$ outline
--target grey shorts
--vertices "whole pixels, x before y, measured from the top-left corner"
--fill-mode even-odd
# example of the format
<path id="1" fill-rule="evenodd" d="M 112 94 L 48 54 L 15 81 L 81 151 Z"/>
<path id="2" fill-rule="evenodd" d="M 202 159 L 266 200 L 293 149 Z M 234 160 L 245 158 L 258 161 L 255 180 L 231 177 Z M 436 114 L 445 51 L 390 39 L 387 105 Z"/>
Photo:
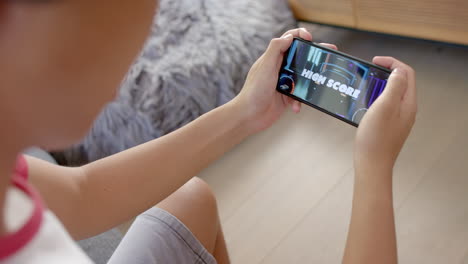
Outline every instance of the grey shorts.
<path id="1" fill-rule="evenodd" d="M 193 263 L 215 264 L 216 260 L 204 247 L 184 224 L 175 217 L 164 210 L 157 208 L 151 208 L 136 218 L 136 219 L 112 256 L 108 263 L 111 264 L 145 264 L 159 263 L 195 264 Z"/>

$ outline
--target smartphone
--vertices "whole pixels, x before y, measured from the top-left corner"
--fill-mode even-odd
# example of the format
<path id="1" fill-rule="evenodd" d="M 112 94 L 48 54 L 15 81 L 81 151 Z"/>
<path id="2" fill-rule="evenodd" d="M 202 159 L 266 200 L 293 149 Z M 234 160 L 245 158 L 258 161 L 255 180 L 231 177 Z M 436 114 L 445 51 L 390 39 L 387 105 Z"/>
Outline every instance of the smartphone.
<path id="1" fill-rule="evenodd" d="M 285 54 L 278 78 L 277 91 L 328 114 L 357 127 L 365 114 L 373 103 L 384 90 L 391 72 L 387 69 L 371 63 L 300 38 L 294 38 L 293 43 Z"/>

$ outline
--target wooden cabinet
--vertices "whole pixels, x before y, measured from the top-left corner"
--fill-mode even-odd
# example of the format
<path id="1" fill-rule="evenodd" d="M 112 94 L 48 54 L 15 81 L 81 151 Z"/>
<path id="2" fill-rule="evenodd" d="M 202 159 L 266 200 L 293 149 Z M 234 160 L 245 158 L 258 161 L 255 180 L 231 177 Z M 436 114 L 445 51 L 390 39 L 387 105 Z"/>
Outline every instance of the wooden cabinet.
<path id="1" fill-rule="evenodd" d="M 305 20 L 315 21 L 328 24 L 350 27 L 355 27 L 355 20 L 353 14 L 353 9 L 352 0 L 329 0 L 325 2 L 324 1 L 306 0 L 291 0 L 289 1 L 295 15 L 298 19 Z"/>
<path id="2" fill-rule="evenodd" d="M 328 1 L 308 0 L 289 0 L 291 6 L 297 18 L 303 20 L 347 27 L 371 31 L 449 42 L 468 45 L 468 0 L 387 0 L 383 1 L 367 0 L 332 0 Z"/>

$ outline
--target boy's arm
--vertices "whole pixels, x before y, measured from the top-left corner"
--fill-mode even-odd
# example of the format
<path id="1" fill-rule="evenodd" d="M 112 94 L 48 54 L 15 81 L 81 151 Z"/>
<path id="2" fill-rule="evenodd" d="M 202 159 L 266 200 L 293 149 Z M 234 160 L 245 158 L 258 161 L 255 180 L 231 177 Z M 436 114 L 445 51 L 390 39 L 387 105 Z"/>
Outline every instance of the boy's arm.
<path id="1" fill-rule="evenodd" d="M 75 238 L 84 238 L 104 231 L 137 215 L 167 197 L 218 157 L 249 135 L 252 131 L 239 112 L 238 106 L 235 102 L 227 104 L 204 115 L 195 121 L 176 131 L 160 138 L 82 167 L 72 168 L 61 167 L 32 158 L 27 158 L 32 183 L 38 188 L 49 206 L 56 214 Z"/>
<path id="2" fill-rule="evenodd" d="M 283 54 L 292 43 L 292 38 L 297 36 L 311 40 L 311 34 L 304 30 L 296 29 L 287 32 L 280 38 L 272 40 L 266 52 L 252 67 L 242 91 L 234 100 L 204 115 L 182 128 L 158 139 L 79 168 L 65 168 L 49 164 L 32 158 L 28 158 L 31 180 L 40 191 L 49 206 L 57 215 L 75 238 L 83 238 L 102 232 L 135 216 L 164 199 L 207 166 L 249 135 L 268 127 L 275 121 L 292 101 L 275 91 L 278 73 L 281 66 Z M 293 110 L 298 111 L 300 106 L 298 102 L 293 102 Z"/>
<path id="3" fill-rule="evenodd" d="M 372 106 L 361 122 L 357 132 L 355 146 L 355 175 L 353 205 L 351 220 L 345 252 L 342 263 L 350 264 L 397 263 L 397 249 L 394 218 L 392 188 L 392 179 L 393 167 L 401 149 L 413 126 L 417 109 L 416 98 L 415 78 L 414 71 L 408 66 L 390 57 L 376 57 L 373 62 L 393 70 L 385 90 Z"/>
<path id="4" fill-rule="evenodd" d="M 348 234 L 348 239 L 344 257 L 342 262 L 346 264 L 356 263 L 363 264 L 380 263 L 384 264 L 389 263 L 397 263 L 397 254 L 392 192 L 392 170 L 384 169 L 379 169 L 373 170 L 372 169 L 365 171 L 355 171 L 354 193 L 352 209 L 352 216 Z"/>

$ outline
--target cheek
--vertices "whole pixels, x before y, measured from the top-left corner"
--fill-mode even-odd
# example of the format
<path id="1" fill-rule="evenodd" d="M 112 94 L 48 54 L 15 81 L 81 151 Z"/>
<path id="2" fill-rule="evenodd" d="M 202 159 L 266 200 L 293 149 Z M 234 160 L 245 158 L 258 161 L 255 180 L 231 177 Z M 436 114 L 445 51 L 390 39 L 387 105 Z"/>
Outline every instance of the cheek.
<path id="1" fill-rule="evenodd" d="M 14 76 L 12 83 L 21 88 L 18 98 L 29 98 L 24 101 L 31 113 L 25 117 L 28 121 L 27 126 L 38 132 L 39 143 L 55 148 L 76 142 L 85 134 L 105 104 L 113 99 L 129 67 L 140 51 L 149 32 L 155 11 L 155 1 L 146 0 L 138 1 L 126 0 L 114 5 L 108 5 L 108 1 L 64 1 L 55 8 L 45 9 L 40 12 L 18 12 L 14 32 L 22 32 L 26 34 L 9 34 L 13 46 L 2 50 L 14 51 L 9 55 L 14 63 L 2 71 L 9 76 Z"/>
<path id="2" fill-rule="evenodd" d="M 101 108 L 103 104 L 114 99 L 121 83 L 130 66 L 140 52 L 149 33 L 156 9 L 156 1 L 151 0 L 135 1 L 120 1 L 118 5 L 106 5 L 102 8 L 98 8 L 102 1 L 93 1 L 94 10 L 102 10 L 102 14 L 96 11 L 83 14 L 86 19 L 82 19 L 61 29 L 62 37 L 54 49 L 56 61 L 55 65 L 56 72 L 63 71 L 62 77 L 68 76 L 61 81 L 65 82 L 74 81 L 69 87 L 76 97 L 83 96 L 80 101 L 87 101 L 89 105 L 94 111 Z M 87 1 L 76 1 L 86 6 Z M 109 13 L 114 14 L 109 17 Z"/>

